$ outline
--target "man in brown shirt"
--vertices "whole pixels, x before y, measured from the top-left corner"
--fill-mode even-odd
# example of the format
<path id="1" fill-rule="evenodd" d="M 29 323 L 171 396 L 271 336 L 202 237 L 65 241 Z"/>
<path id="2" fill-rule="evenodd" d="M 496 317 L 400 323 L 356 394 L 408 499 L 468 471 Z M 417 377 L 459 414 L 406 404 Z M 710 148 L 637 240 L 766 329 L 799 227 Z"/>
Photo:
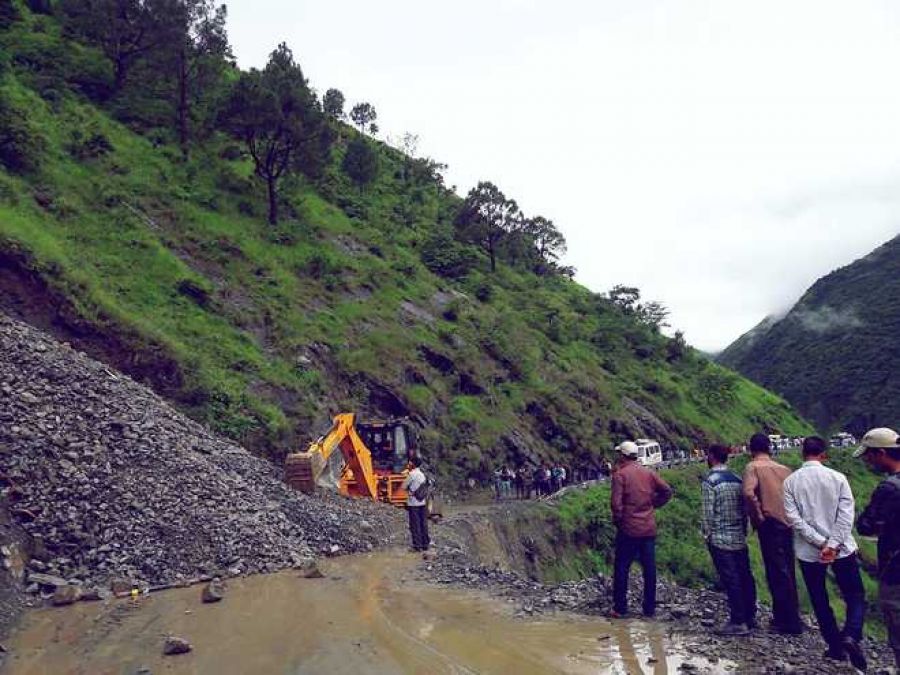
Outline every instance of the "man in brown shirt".
<path id="1" fill-rule="evenodd" d="M 792 473 L 789 468 L 774 461 L 771 455 L 771 446 L 769 436 L 758 432 L 751 437 L 749 447 L 752 458 L 743 475 L 743 489 L 747 512 L 758 535 L 768 584 L 773 600 L 773 619 L 771 630 L 784 634 L 802 634 L 803 626 L 799 613 L 792 531 L 787 521 L 784 506 L 784 481 Z"/>
<path id="2" fill-rule="evenodd" d="M 615 448 L 622 459 L 612 478 L 611 506 L 613 521 L 617 528 L 614 561 L 614 602 L 613 617 L 627 616 L 627 590 L 629 573 L 633 561 L 638 560 L 642 568 L 644 581 L 643 616 L 651 617 L 655 614 L 656 594 L 655 539 L 656 535 L 655 509 L 664 505 L 672 497 L 672 489 L 656 473 L 645 468 L 638 463 L 638 446 L 629 440 Z"/>

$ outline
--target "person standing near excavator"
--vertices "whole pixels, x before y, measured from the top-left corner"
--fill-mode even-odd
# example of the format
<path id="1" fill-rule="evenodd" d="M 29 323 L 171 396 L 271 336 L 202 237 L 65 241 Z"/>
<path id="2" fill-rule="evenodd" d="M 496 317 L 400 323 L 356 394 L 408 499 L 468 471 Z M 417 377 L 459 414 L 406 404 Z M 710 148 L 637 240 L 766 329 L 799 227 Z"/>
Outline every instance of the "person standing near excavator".
<path id="1" fill-rule="evenodd" d="M 412 541 L 411 550 L 416 551 L 427 551 L 430 545 L 430 539 L 428 529 L 427 501 L 428 479 L 421 467 L 421 458 L 415 455 L 410 458 L 409 463 L 411 470 L 401 486 L 407 491 L 407 509 L 409 521 L 409 527 Z"/>

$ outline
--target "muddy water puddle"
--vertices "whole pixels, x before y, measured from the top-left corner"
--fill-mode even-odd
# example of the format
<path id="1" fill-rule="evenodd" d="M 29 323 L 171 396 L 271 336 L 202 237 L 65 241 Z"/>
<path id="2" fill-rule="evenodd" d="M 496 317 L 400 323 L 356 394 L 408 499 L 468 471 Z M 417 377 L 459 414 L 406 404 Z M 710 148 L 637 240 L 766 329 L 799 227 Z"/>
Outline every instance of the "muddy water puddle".
<path id="1" fill-rule="evenodd" d="M 7 646 L 10 652 L 4 673 L 39 675 L 135 675 L 142 667 L 155 674 L 229 674 L 458 673 L 514 673 L 518 675 L 545 673 L 673 674 L 688 660 L 705 672 L 726 672 L 725 668 L 679 652 L 660 626 L 641 622 L 610 623 L 604 620 L 557 614 L 531 619 L 514 618 L 509 604 L 471 591 L 401 581 L 418 561 L 412 554 L 389 552 L 324 561 L 325 579 L 301 579 L 295 571 L 230 580 L 224 601 L 214 604 L 201 604 L 199 586 L 162 592 L 139 598 L 32 611 Z M 190 654 L 164 657 L 161 648 L 166 634 L 187 638 L 195 648 Z"/>

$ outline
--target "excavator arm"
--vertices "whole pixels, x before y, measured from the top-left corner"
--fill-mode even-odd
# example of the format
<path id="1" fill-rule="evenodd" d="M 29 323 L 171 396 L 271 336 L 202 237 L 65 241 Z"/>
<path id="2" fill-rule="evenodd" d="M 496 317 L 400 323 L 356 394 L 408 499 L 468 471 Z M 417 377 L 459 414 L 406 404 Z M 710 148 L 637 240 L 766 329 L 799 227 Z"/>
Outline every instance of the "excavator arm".
<path id="1" fill-rule="evenodd" d="M 337 450 L 341 452 L 347 469 L 351 471 L 361 494 L 374 500 L 378 499 L 377 484 L 370 451 L 355 430 L 355 415 L 351 413 L 344 413 L 336 416 L 330 431 L 312 443 L 306 451 L 288 455 L 285 462 L 285 477 L 288 484 L 295 488 L 310 494 L 319 483 L 333 453 Z"/>

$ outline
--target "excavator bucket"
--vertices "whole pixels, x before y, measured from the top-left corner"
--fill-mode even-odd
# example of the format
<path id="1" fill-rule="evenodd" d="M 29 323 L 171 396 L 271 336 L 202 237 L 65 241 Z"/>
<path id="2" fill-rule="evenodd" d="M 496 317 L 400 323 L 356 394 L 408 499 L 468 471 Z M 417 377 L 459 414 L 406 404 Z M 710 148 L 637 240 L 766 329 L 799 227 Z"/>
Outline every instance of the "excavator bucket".
<path id="1" fill-rule="evenodd" d="M 293 488 L 308 494 L 313 492 L 317 484 L 317 476 L 321 474 L 325 463 L 323 458 L 320 454 L 307 452 L 288 454 L 285 461 L 285 481 Z"/>

